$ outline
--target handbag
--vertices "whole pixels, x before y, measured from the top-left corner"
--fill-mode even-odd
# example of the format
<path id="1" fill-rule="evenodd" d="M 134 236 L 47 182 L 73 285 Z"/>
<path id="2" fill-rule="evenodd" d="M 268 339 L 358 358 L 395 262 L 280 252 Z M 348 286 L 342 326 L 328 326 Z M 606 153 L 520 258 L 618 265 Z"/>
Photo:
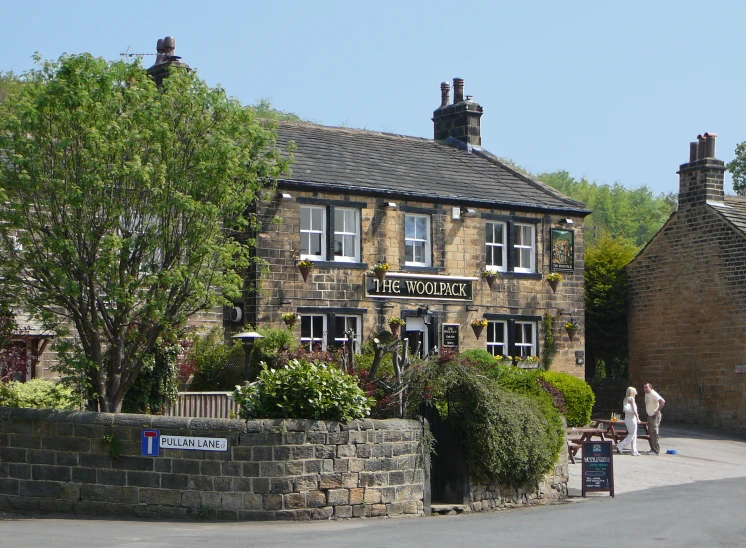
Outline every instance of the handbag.
<path id="1" fill-rule="evenodd" d="M 628 401 L 626 402 L 625 403 L 623 409 L 624 413 L 633 413 L 633 408 L 630 402 Z"/>

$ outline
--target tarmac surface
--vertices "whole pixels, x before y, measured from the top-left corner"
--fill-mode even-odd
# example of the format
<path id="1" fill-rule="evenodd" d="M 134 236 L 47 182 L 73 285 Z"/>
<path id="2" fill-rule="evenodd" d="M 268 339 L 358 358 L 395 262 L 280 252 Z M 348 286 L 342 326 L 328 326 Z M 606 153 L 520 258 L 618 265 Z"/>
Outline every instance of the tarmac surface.
<path id="1" fill-rule="evenodd" d="M 666 424 L 664 415 L 660 430 L 661 455 L 649 455 L 645 453 L 650 449 L 647 440 L 638 440 L 638 450 L 642 455 L 634 457 L 628 451 L 621 455 L 614 451 L 614 473 L 615 495 L 627 493 L 665 486 L 673 486 L 702 481 L 741 477 L 746 476 L 746 438 L 693 426 Z M 569 480 L 568 485 L 571 502 L 581 496 L 581 452 L 577 453 L 576 464 L 569 464 Z M 608 493 L 588 493 L 587 497 L 609 496 Z M 665 454 L 670 448 L 677 451 L 676 455 Z"/>

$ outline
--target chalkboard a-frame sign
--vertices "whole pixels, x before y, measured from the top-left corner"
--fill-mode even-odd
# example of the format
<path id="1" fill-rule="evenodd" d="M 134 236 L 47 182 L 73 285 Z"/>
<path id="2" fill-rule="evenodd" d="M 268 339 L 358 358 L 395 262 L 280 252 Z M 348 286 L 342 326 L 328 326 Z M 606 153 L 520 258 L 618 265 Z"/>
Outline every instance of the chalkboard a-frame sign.
<path id="1" fill-rule="evenodd" d="M 587 492 L 608 491 L 613 498 L 614 496 L 613 460 L 612 445 L 612 441 L 584 441 L 582 449 L 582 496 L 585 497 Z"/>

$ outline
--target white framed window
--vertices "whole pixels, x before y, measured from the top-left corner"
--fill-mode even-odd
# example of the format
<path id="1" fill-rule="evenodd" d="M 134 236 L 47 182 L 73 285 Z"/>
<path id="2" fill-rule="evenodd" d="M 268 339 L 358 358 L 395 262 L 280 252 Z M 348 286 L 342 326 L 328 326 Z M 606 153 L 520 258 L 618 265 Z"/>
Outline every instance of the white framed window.
<path id="1" fill-rule="evenodd" d="M 537 356 L 536 339 L 536 324 L 532 322 L 521 322 L 515 321 L 514 341 L 516 354 L 524 358 L 528 356 Z"/>
<path id="2" fill-rule="evenodd" d="M 353 315 L 335 315 L 335 327 L 334 338 L 335 342 L 341 346 L 347 345 L 347 337 L 346 332 L 350 330 L 353 332 L 353 349 L 355 353 L 360 353 L 361 343 L 361 335 L 362 317 Z"/>
<path id="3" fill-rule="evenodd" d="M 534 224 L 523 224 L 515 223 L 515 251 L 516 263 L 513 269 L 516 272 L 535 272 L 535 235 L 536 229 Z"/>
<path id="4" fill-rule="evenodd" d="M 507 225 L 503 222 L 488 222 L 486 225 L 486 235 L 485 239 L 486 245 L 486 269 L 489 270 L 503 271 L 507 270 L 507 248 L 506 243 Z"/>
<path id="5" fill-rule="evenodd" d="M 360 232 L 359 210 L 335 207 L 334 210 L 334 260 L 342 262 L 359 262 L 360 246 Z"/>
<path id="6" fill-rule="evenodd" d="M 300 210 L 301 216 L 301 223 L 300 227 L 301 237 L 301 259 L 307 259 L 326 260 L 326 207 L 301 206 Z"/>
<path id="7" fill-rule="evenodd" d="M 489 321 L 487 327 L 487 351 L 491 353 L 494 356 L 503 356 L 509 354 L 508 348 L 507 327 L 507 321 Z"/>
<path id="8" fill-rule="evenodd" d="M 300 315 L 301 325 L 301 345 L 310 351 L 326 350 L 326 331 L 327 315 Z"/>
<path id="9" fill-rule="evenodd" d="M 415 215 L 407 214 L 405 217 L 405 265 L 420 266 L 430 266 L 431 262 L 430 219 L 429 215 Z"/>

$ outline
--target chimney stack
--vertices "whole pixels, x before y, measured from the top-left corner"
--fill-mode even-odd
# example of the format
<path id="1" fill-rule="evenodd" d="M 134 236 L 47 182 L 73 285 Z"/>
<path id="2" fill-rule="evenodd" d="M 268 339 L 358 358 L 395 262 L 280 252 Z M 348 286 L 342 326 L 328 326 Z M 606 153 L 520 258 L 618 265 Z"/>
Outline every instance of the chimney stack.
<path id="1" fill-rule="evenodd" d="M 434 111 L 432 120 L 434 124 L 434 139 L 438 141 L 449 141 L 456 140 L 468 147 L 473 146 L 481 147 L 481 127 L 480 123 L 483 110 L 481 106 L 464 95 L 464 80 L 460 78 L 453 78 L 453 89 L 454 95 L 453 104 L 449 104 L 449 84 L 445 82 L 441 83 L 441 106 Z"/>
<path id="2" fill-rule="evenodd" d="M 708 201 L 722 203 L 724 194 L 724 176 L 725 166 L 724 162 L 715 158 L 716 149 L 715 145 L 717 134 L 713 133 L 705 133 L 697 136 L 697 142 L 690 142 L 689 155 L 689 162 L 681 165 L 678 173 L 680 177 L 680 185 L 678 199 L 680 212 L 685 215 L 692 210 L 701 206 L 705 206 Z"/>

